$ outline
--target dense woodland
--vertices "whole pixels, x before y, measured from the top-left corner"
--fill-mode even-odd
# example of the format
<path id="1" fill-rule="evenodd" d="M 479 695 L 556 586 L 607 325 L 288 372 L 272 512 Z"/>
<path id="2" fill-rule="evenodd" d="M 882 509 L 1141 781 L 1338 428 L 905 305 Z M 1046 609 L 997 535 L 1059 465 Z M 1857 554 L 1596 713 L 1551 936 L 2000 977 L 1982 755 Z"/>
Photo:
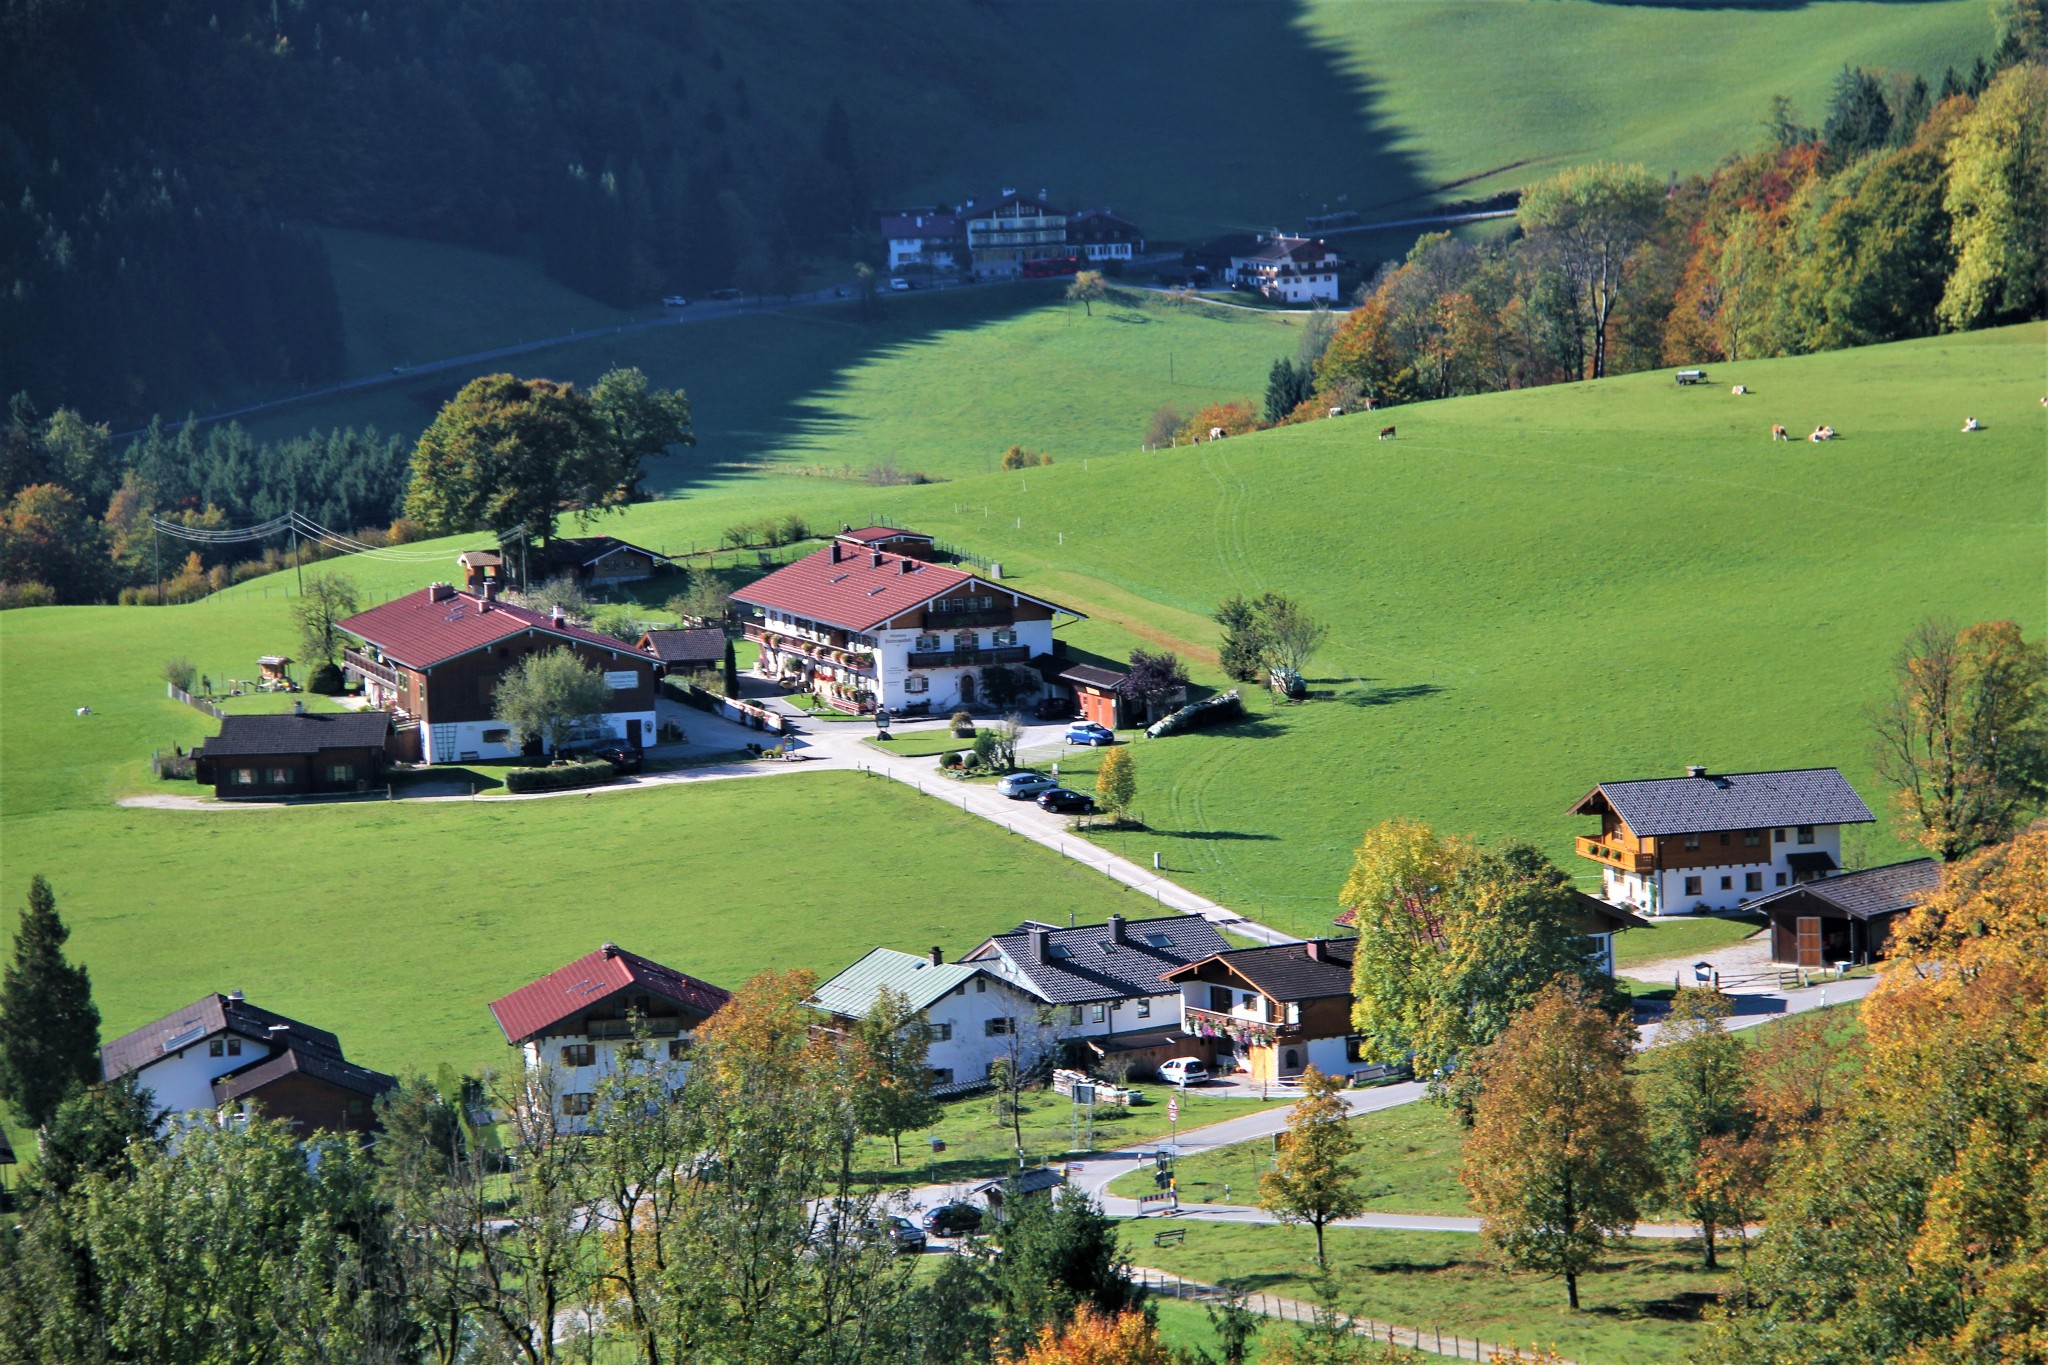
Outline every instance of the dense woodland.
<path id="1" fill-rule="evenodd" d="M 335 376 L 343 362 L 341 325 L 325 253 L 303 223 L 364 228 L 509 252 L 536 252 L 554 277 L 602 301 L 633 304 L 670 289 L 786 280 L 804 253 L 843 245 L 866 224 L 870 200 L 853 121 L 837 101 L 796 109 L 754 99 L 702 22 L 712 7 L 695 1 L 614 7 L 598 25 L 581 8 L 531 0 L 420 6 L 384 0 L 246 0 L 84 5 L 31 0 L 0 18 L 0 87 L 10 92 L 0 123 L 0 344 L 7 390 L 124 421 L 240 384 L 280 385 Z"/>

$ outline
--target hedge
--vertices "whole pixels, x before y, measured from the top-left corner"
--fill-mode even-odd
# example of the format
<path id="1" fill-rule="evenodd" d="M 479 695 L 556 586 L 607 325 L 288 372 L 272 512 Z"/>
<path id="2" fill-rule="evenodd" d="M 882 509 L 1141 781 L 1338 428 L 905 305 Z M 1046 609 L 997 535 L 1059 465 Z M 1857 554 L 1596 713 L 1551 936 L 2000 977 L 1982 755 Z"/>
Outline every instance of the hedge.
<path id="1" fill-rule="evenodd" d="M 506 791 L 517 794 L 535 792 L 565 790 L 604 784 L 614 779 L 616 774 L 611 763 L 604 761 L 580 761 L 539 768 L 514 769 L 505 774 Z"/>

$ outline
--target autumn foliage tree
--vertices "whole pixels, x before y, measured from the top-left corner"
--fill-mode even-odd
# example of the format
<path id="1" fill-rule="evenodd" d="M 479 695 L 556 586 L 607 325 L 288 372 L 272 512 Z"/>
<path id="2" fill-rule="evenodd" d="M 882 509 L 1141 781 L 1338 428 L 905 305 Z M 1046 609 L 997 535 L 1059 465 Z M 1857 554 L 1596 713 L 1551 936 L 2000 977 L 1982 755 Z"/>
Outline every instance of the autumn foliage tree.
<path id="1" fill-rule="evenodd" d="M 1037 1339 L 1016 1355 L 1006 1352 L 997 1357 L 1002 1365 L 1172 1365 L 1177 1358 L 1160 1342 L 1156 1324 L 1141 1311 L 1127 1310 L 1111 1315 L 1084 1305 L 1067 1323 L 1048 1322 L 1040 1328 Z"/>
<path id="2" fill-rule="evenodd" d="M 1678 990 L 1645 1060 L 1643 1103 L 1652 1156 L 1659 1168 L 1666 1201 L 1701 1226 L 1705 1268 L 1716 1268 L 1716 1230 L 1727 1223 L 1742 1224 L 1746 1169 L 1737 1158 L 1751 1118 L 1745 1104 L 1744 1044 L 1724 1028 L 1733 1001 L 1712 990 Z"/>
<path id="3" fill-rule="evenodd" d="M 1610 1242 L 1633 1231 L 1642 1198 L 1655 1184 L 1641 1109 L 1627 1071 L 1634 1039 L 1634 1025 L 1587 1003 L 1561 984 L 1546 988 L 1491 1046 L 1472 1061 L 1484 1082 L 1458 1174 L 1481 1218 L 1484 1240 L 1512 1267 L 1563 1278 L 1570 1308 L 1579 1309 L 1578 1279 L 1595 1266 Z"/>
<path id="4" fill-rule="evenodd" d="M 1311 1065 L 1301 1075 L 1302 1098 L 1289 1111 L 1287 1130 L 1273 1168 L 1259 1177 L 1259 1205 L 1286 1223 L 1305 1223 L 1315 1231 L 1317 1267 L 1325 1267 L 1325 1231 L 1330 1222 L 1362 1212 L 1365 1203 L 1358 1176 L 1345 1163 L 1358 1149 L 1358 1140 L 1350 1127 L 1337 1080 Z"/>

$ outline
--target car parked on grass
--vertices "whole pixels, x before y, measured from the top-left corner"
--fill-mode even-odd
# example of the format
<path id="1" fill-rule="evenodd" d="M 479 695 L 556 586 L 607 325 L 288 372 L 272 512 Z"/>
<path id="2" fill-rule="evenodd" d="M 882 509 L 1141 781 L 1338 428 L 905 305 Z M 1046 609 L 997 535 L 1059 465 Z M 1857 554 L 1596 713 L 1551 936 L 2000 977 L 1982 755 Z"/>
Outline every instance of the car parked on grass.
<path id="1" fill-rule="evenodd" d="M 1066 743 L 1085 746 L 1099 746 L 1112 745 L 1117 741 L 1114 732 L 1096 722 L 1086 721 L 1073 723 L 1065 734 Z"/>
<path id="2" fill-rule="evenodd" d="M 889 288 L 893 291 L 908 291 L 914 289 L 915 285 L 909 280 L 902 277 L 892 277 L 889 282 Z"/>
<path id="3" fill-rule="evenodd" d="M 613 743 L 598 746 L 589 751 L 589 758 L 609 762 L 616 773 L 621 775 L 641 772 L 643 765 L 643 756 L 640 751 L 628 745 Z"/>
<path id="4" fill-rule="evenodd" d="M 1031 799 L 1044 792 L 1057 788 L 1059 783 L 1048 775 L 1032 771 L 1010 773 L 997 782 L 997 790 L 1004 796 L 1017 800 Z"/>
<path id="5" fill-rule="evenodd" d="M 982 1209 L 970 1204 L 956 1202 L 941 1205 L 929 1211 L 923 1219 L 924 1230 L 933 1237 L 957 1237 L 978 1231 L 983 1221 Z"/>
<path id="6" fill-rule="evenodd" d="M 1096 804 L 1093 798 L 1067 788 L 1055 787 L 1042 793 L 1036 798 L 1039 808 L 1056 813 L 1082 814 L 1094 812 Z"/>
<path id="7" fill-rule="evenodd" d="M 689 301 L 686 297 L 678 295 L 665 296 L 662 300 L 663 306 L 677 308 L 689 306 Z"/>
<path id="8" fill-rule="evenodd" d="M 1208 1068 L 1196 1057 L 1177 1057 L 1161 1064 L 1158 1069 L 1161 1080 L 1167 1083 L 1182 1086 L 1203 1083 L 1211 1077 Z"/>

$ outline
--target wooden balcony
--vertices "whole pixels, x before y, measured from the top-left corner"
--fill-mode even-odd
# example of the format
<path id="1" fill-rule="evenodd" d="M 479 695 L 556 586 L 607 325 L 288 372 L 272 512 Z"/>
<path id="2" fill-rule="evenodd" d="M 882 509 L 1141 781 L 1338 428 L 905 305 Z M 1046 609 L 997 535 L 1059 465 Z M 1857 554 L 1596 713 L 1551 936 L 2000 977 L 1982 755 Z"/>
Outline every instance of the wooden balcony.
<path id="1" fill-rule="evenodd" d="M 1655 870 L 1656 862 L 1654 855 L 1630 850 L 1619 849 L 1605 844 L 1596 836 L 1576 836 L 1575 849 L 1578 854 L 1625 872 L 1648 873 Z"/>
<path id="2" fill-rule="evenodd" d="M 396 670 L 355 649 L 346 649 L 344 653 L 344 671 L 352 671 L 367 679 L 375 679 L 394 689 L 401 687 L 400 677 Z"/>
<path id="3" fill-rule="evenodd" d="M 793 654 L 838 668 L 848 669 L 872 675 L 875 671 L 875 660 L 872 652 L 864 648 L 856 649 L 833 646 L 810 640 L 804 637 L 770 630 L 756 624 L 743 625 L 743 635 L 747 639 L 785 654 Z"/>

